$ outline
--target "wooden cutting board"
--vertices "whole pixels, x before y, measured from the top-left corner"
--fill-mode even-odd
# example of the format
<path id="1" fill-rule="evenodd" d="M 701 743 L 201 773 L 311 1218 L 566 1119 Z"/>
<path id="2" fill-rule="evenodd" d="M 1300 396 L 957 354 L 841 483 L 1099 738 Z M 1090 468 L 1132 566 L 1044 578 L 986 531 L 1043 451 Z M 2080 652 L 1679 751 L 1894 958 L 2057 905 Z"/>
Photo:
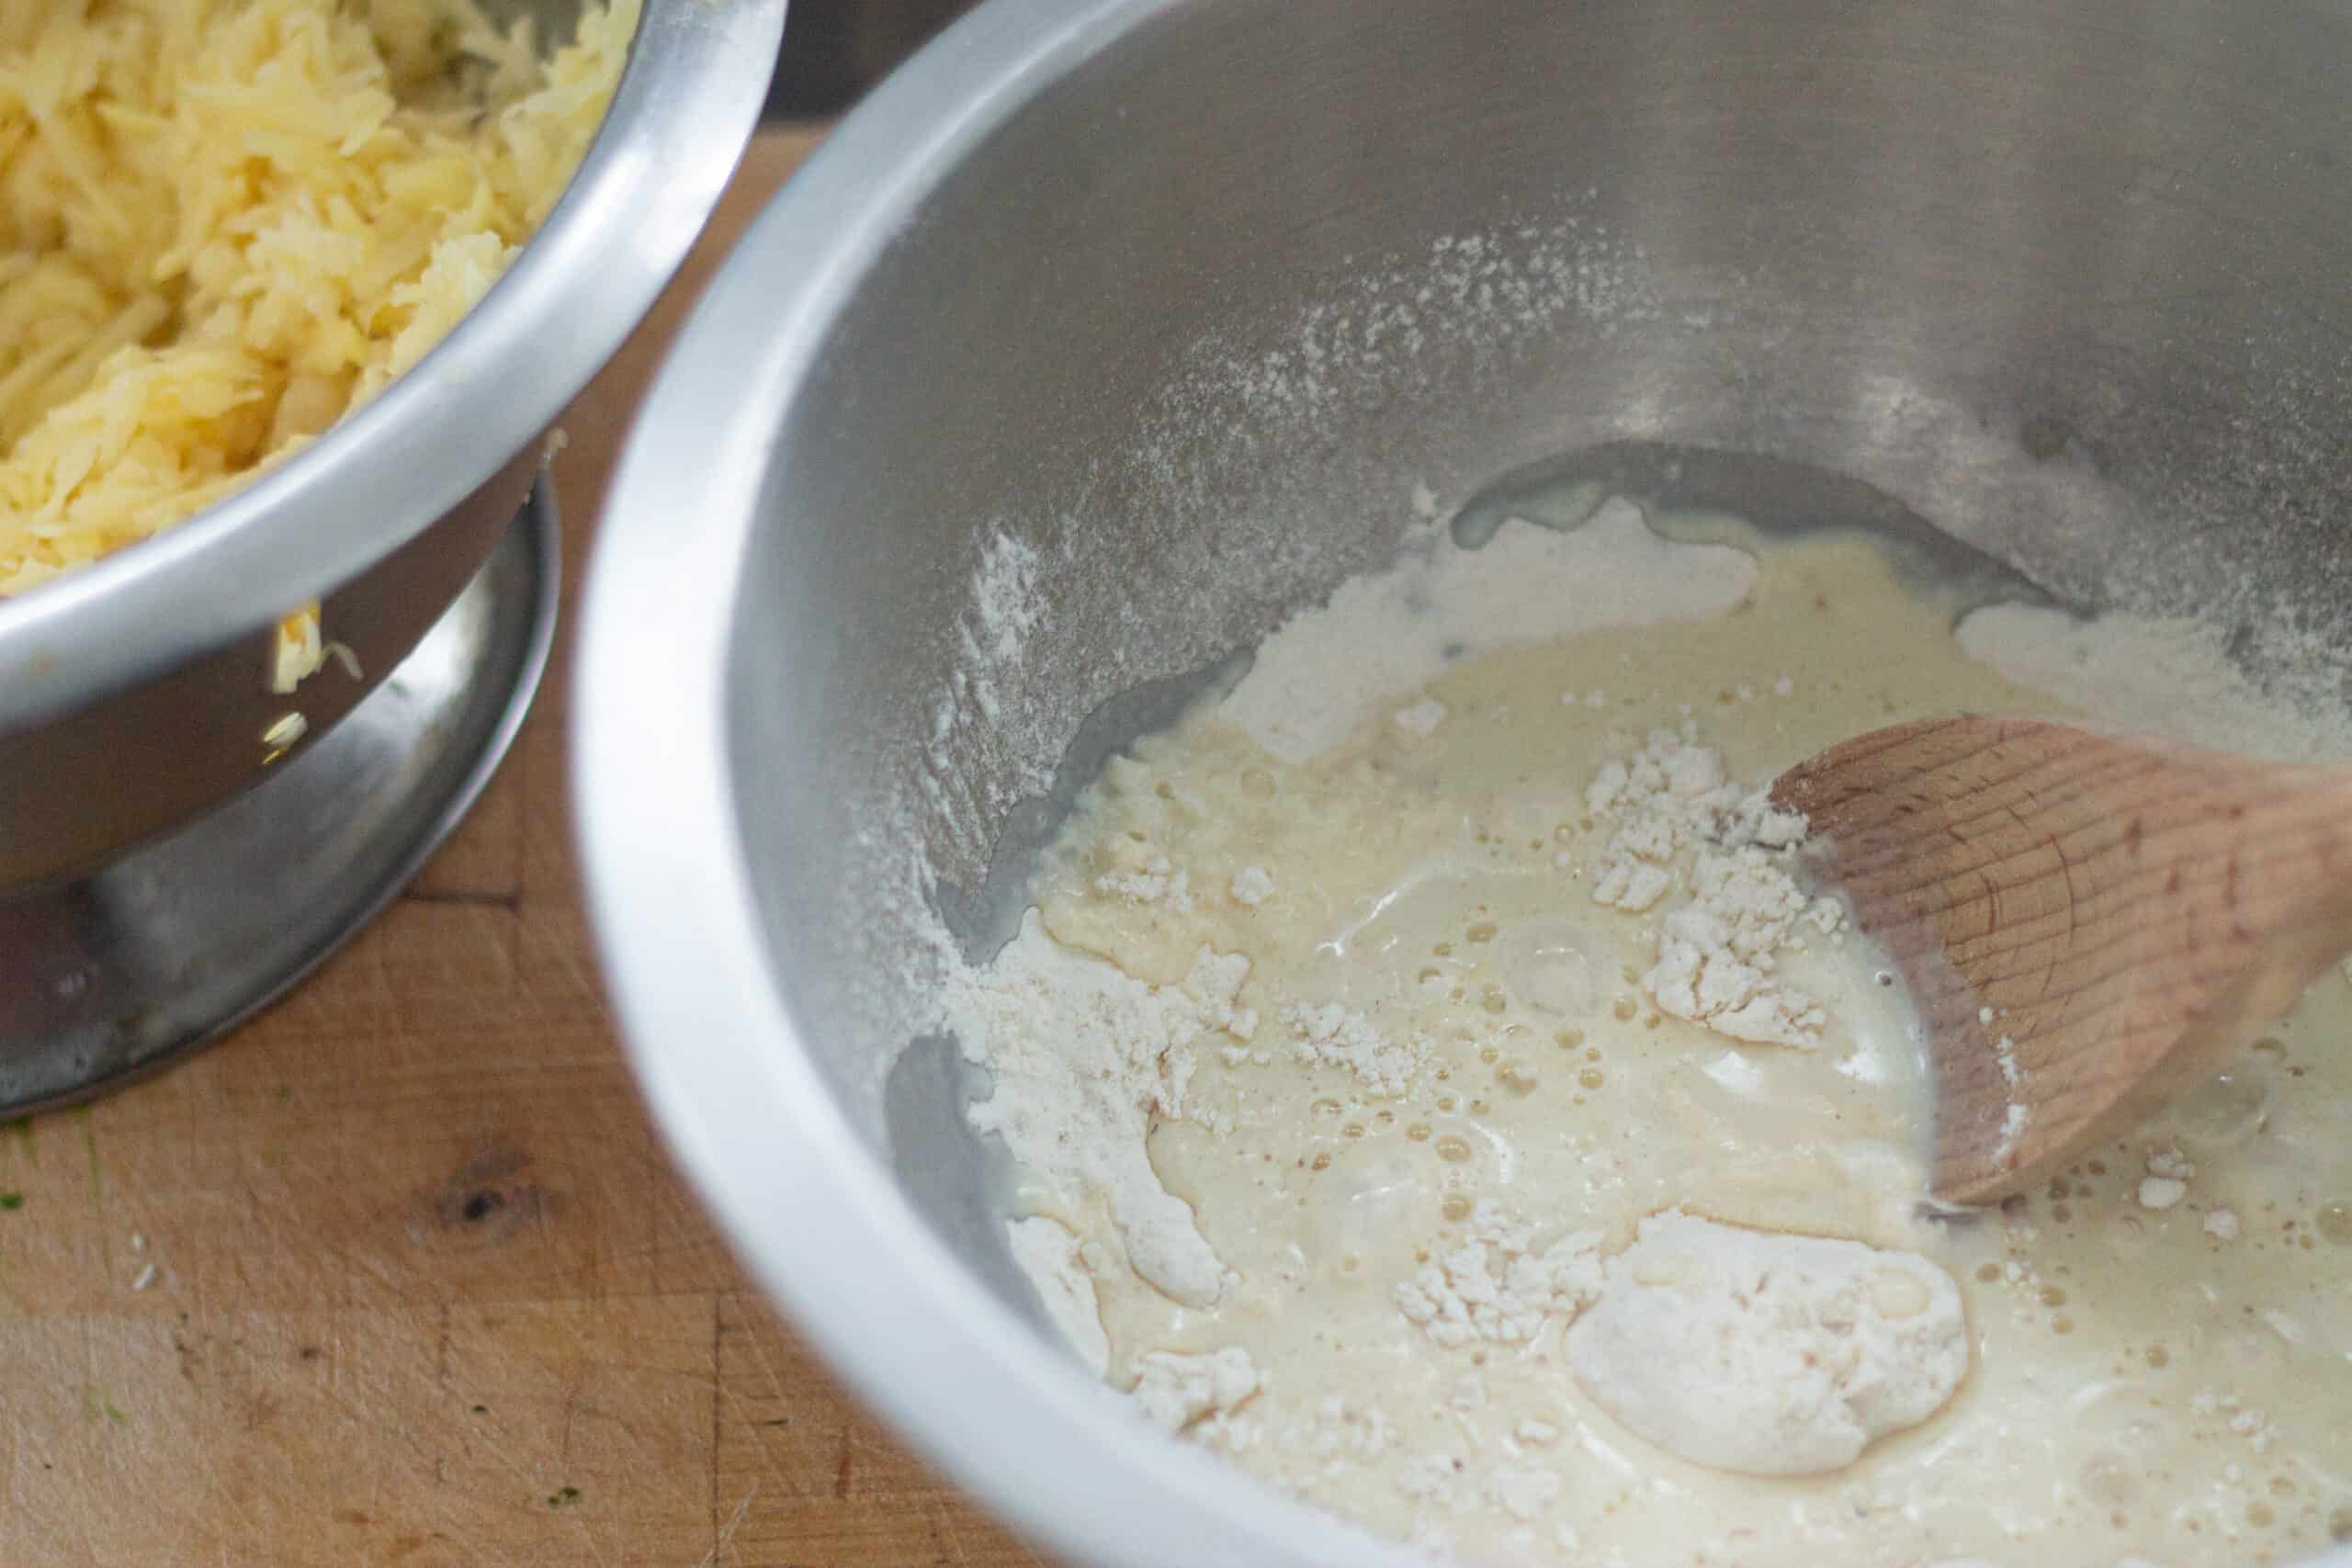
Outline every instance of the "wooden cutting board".
<path id="1" fill-rule="evenodd" d="M 565 797 L 562 652 L 534 715 L 490 795 L 408 895 L 296 995 L 208 1055 L 95 1106 L 0 1130 L 0 1564 L 245 1565 L 724 1565 L 729 1568 L 1037 1563 L 842 1398 L 739 1271 L 659 1148 L 623 1063 L 592 972 Z M 800 130 L 763 135 L 695 260 L 649 325 L 565 421 L 571 445 L 558 464 L 570 590 L 575 587 L 616 444 L 668 333 L 717 257 L 817 138 Z"/>

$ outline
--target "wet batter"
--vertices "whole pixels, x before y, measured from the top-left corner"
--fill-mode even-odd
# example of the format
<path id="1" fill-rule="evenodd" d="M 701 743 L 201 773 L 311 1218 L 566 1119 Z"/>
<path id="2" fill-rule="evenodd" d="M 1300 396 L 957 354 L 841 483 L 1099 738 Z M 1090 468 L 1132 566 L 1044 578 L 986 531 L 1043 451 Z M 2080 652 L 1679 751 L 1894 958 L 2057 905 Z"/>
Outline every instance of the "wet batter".
<path id="1" fill-rule="evenodd" d="M 1893 721 L 1962 710 L 2053 711 L 2071 694 L 2012 684 L 1951 635 L 1951 619 L 1859 537 L 1730 548 L 1663 543 L 1616 502 L 1566 538 L 1515 524 L 1482 553 L 1436 541 L 1383 615 L 1444 619 L 1448 572 L 1561 573 L 1563 637 L 1402 629 L 1358 660 L 1328 621 L 1282 634 L 1241 688 L 1114 761 L 1048 853 L 1022 937 L 958 998 L 966 1045 L 999 1073 L 976 1122 L 1005 1135 L 1024 1171 L 1014 1247 L 1077 1348 L 1148 1415 L 1306 1500 L 1429 1549 L 1498 1562 L 2108 1563 L 2136 1555 L 2175 1567 L 2286 1558 L 2352 1533 L 2352 987 L 2334 975 L 2231 1069 L 2045 1189 L 1964 1224 L 1923 1219 L 1927 1080 L 1903 995 L 1830 908 L 1789 891 L 1790 853 L 1753 812 L 1753 787 L 1836 739 Z M 1395 655 L 1417 635 L 1437 647 L 1433 671 Z"/>

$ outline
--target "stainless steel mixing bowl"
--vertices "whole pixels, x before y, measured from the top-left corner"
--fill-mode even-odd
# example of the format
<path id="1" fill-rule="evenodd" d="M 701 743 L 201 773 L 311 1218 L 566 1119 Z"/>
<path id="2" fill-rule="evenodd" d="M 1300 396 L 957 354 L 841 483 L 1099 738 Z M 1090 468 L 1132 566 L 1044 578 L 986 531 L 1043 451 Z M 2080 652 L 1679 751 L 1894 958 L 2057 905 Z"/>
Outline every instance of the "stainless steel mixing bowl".
<path id="1" fill-rule="evenodd" d="M 775 57 L 786 0 L 647 0 L 630 59 L 605 125 L 562 201 L 509 272 L 456 332 L 411 374 L 279 471 L 170 533 L 0 606 L 0 892 L 90 867 L 243 790 L 285 753 L 263 737 L 289 712 L 301 713 L 313 745 L 416 645 L 473 576 L 522 502 L 540 459 L 537 439 L 643 316 L 707 217 L 752 127 Z M 276 622 L 313 599 L 324 600 L 327 634 L 355 652 L 362 678 L 324 671 L 289 697 L 271 694 L 265 680 Z M 544 39 L 570 38 L 578 0 L 507 0 L 486 6 L 496 17 L 533 16 Z"/>
<path id="2" fill-rule="evenodd" d="M 2352 299 L 2340 264 L 2352 227 L 2352 13 L 2330 0 L 2244 6 L 2146 0 L 989 0 L 854 114 L 748 237 L 684 334 L 628 455 L 594 577 L 577 714 L 579 794 L 598 931 L 641 1077 L 680 1156 L 750 1261 L 842 1372 L 913 1441 L 1036 1536 L 1089 1562 L 1262 1565 L 1374 1560 L 1373 1546 L 1135 1427 L 1050 1339 L 1004 1253 L 992 1156 L 962 1132 L 954 1053 L 921 1033 L 937 923 L 977 951 L 999 933 L 1020 858 L 1105 745 L 1167 713 L 1195 675 L 1389 549 L 1417 483 L 1451 504 L 1524 465 L 1568 452 L 1584 469 L 1794 523 L 1809 513 L 1928 519 L 2071 601 L 2196 607 L 2233 619 L 2250 667 L 2292 634 L 2352 648 Z"/>

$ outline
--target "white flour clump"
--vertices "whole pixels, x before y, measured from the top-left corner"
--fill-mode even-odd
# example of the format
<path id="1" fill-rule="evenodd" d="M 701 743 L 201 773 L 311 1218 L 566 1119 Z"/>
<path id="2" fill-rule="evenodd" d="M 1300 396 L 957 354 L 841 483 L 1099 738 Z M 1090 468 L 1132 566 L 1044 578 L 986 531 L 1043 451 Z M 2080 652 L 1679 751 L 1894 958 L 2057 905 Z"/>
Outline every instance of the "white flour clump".
<path id="1" fill-rule="evenodd" d="M 1236 1346 L 1207 1353 L 1150 1352 L 1136 1358 L 1137 1377 L 1129 1397 L 1147 1420 L 1164 1430 L 1175 1433 L 1211 1416 L 1226 1414 L 1240 1406 L 1261 1390 L 1264 1383 L 1249 1352 Z"/>
<path id="2" fill-rule="evenodd" d="M 1696 744 L 1695 727 L 1686 722 L 1681 730 L 1657 728 L 1629 761 L 1606 763 L 1587 789 L 1587 809 L 1617 824 L 1592 894 L 1597 902 L 1637 914 L 1652 908 L 1679 884 L 1680 856 L 1695 850 L 1689 875 L 1694 897 L 1660 920 L 1657 962 L 1641 982 L 1661 1010 L 1746 1043 L 1806 1046 L 1817 1044 L 1826 1016 L 1823 1007 L 1777 976 L 1777 953 L 1803 945 L 1802 927 L 1834 934 L 1844 918 L 1834 899 L 1807 897 L 1786 868 L 1788 854 L 1804 838 L 1804 818 L 1772 807 L 1765 791 L 1725 782 L 1719 753 Z"/>
<path id="3" fill-rule="evenodd" d="M 1152 1113 L 1181 1120 L 1190 1113 L 1184 1089 L 1196 1066 L 1193 1046 L 1204 1036 L 1229 1026 L 1249 961 L 1203 949 L 1187 977 L 1176 986 L 1148 986 L 1115 966 L 1056 944 L 1032 909 L 1013 940 L 986 971 L 959 977 L 947 1010 L 967 1058 L 991 1066 L 997 1082 L 991 1098 L 972 1107 L 968 1116 L 977 1132 L 1000 1134 L 1028 1180 L 1048 1194 L 1048 1206 L 1073 1216 L 1103 1202 L 1136 1274 L 1179 1303 L 1208 1307 L 1222 1296 L 1230 1275 L 1197 1229 L 1191 1208 L 1165 1190 L 1148 1158 L 1146 1138 Z"/>
<path id="4" fill-rule="evenodd" d="M 1391 1041 L 1363 1015 L 1332 1003 L 1317 1007 L 1295 1004 L 1283 1007 L 1280 1017 L 1295 1034 L 1294 1053 L 1300 1061 L 1341 1067 L 1354 1074 L 1362 1089 L 1372 1098 L 1393 1099 L 1404 1094 L 1416 1076 L 1430 1063 L 1433 1053 L 1429 1041 L 1416 1038 Z"/>
<path id="5" fill-rule="evenodd" d="M 1165 856 L 1156 856 L 1140 867 L 1107 873 L 1095 878 L 1096 890 L 1121 897 L 1133 904 L 1163 903 L 1182 913 L 1192 909 L 1188 873 L 1175 870 Z"/>
<path id="6" fill-rule="evenodd" d="M 1472 1213 L 1465 1244 L 1447 1251 L 1396 1289 L 1394 1298 L 1399 1312 L 1442 1347 L 1453 1348 L 1482 1339 L 1511 1344 L 1531 1341 L 1553 1313 L 1573 1314 L 1600 1292 L 1603 1276 L 1598 1252 L 1602 1236 L 1594 1231 L 1576 1232 L 1539 1248 L 1534 1226 L 1510 1221 L 1495 1200 L 1486 1200 Z"/>
<path id="7" fill-rule="evenodd" d="M 1747 1230 L 1670 1211 L 1643 1222 L 1634 1245 L 1607 1263 L 1605 1288 L 1565 1338 L 1569 1367 L 1584 1392 L 1635 1434 L 1690 1462 L 1742 1473 L 1793 1476 L 1834 1471 L 1852 1462 L 1873 1439 L 1925 1421 L 1947 1403 L 1968 1370 L 1969 1353 L 1959 1292 L 1943 1269 L 1924 1258 L 1840 1240 Z"/>

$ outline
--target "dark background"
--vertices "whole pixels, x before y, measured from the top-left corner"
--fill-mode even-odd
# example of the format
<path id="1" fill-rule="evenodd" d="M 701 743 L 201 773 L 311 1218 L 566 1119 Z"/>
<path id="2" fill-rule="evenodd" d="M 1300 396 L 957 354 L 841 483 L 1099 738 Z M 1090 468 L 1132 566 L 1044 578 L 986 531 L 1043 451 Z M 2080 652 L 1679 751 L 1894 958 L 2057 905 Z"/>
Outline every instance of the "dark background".
<path id="1" fill-rule="evenodd" d="M 971 6 L 975 0 L 790 0 L 781 58 L 766 110 L 772 119 L 837 114 L 938 29 Z"/>

